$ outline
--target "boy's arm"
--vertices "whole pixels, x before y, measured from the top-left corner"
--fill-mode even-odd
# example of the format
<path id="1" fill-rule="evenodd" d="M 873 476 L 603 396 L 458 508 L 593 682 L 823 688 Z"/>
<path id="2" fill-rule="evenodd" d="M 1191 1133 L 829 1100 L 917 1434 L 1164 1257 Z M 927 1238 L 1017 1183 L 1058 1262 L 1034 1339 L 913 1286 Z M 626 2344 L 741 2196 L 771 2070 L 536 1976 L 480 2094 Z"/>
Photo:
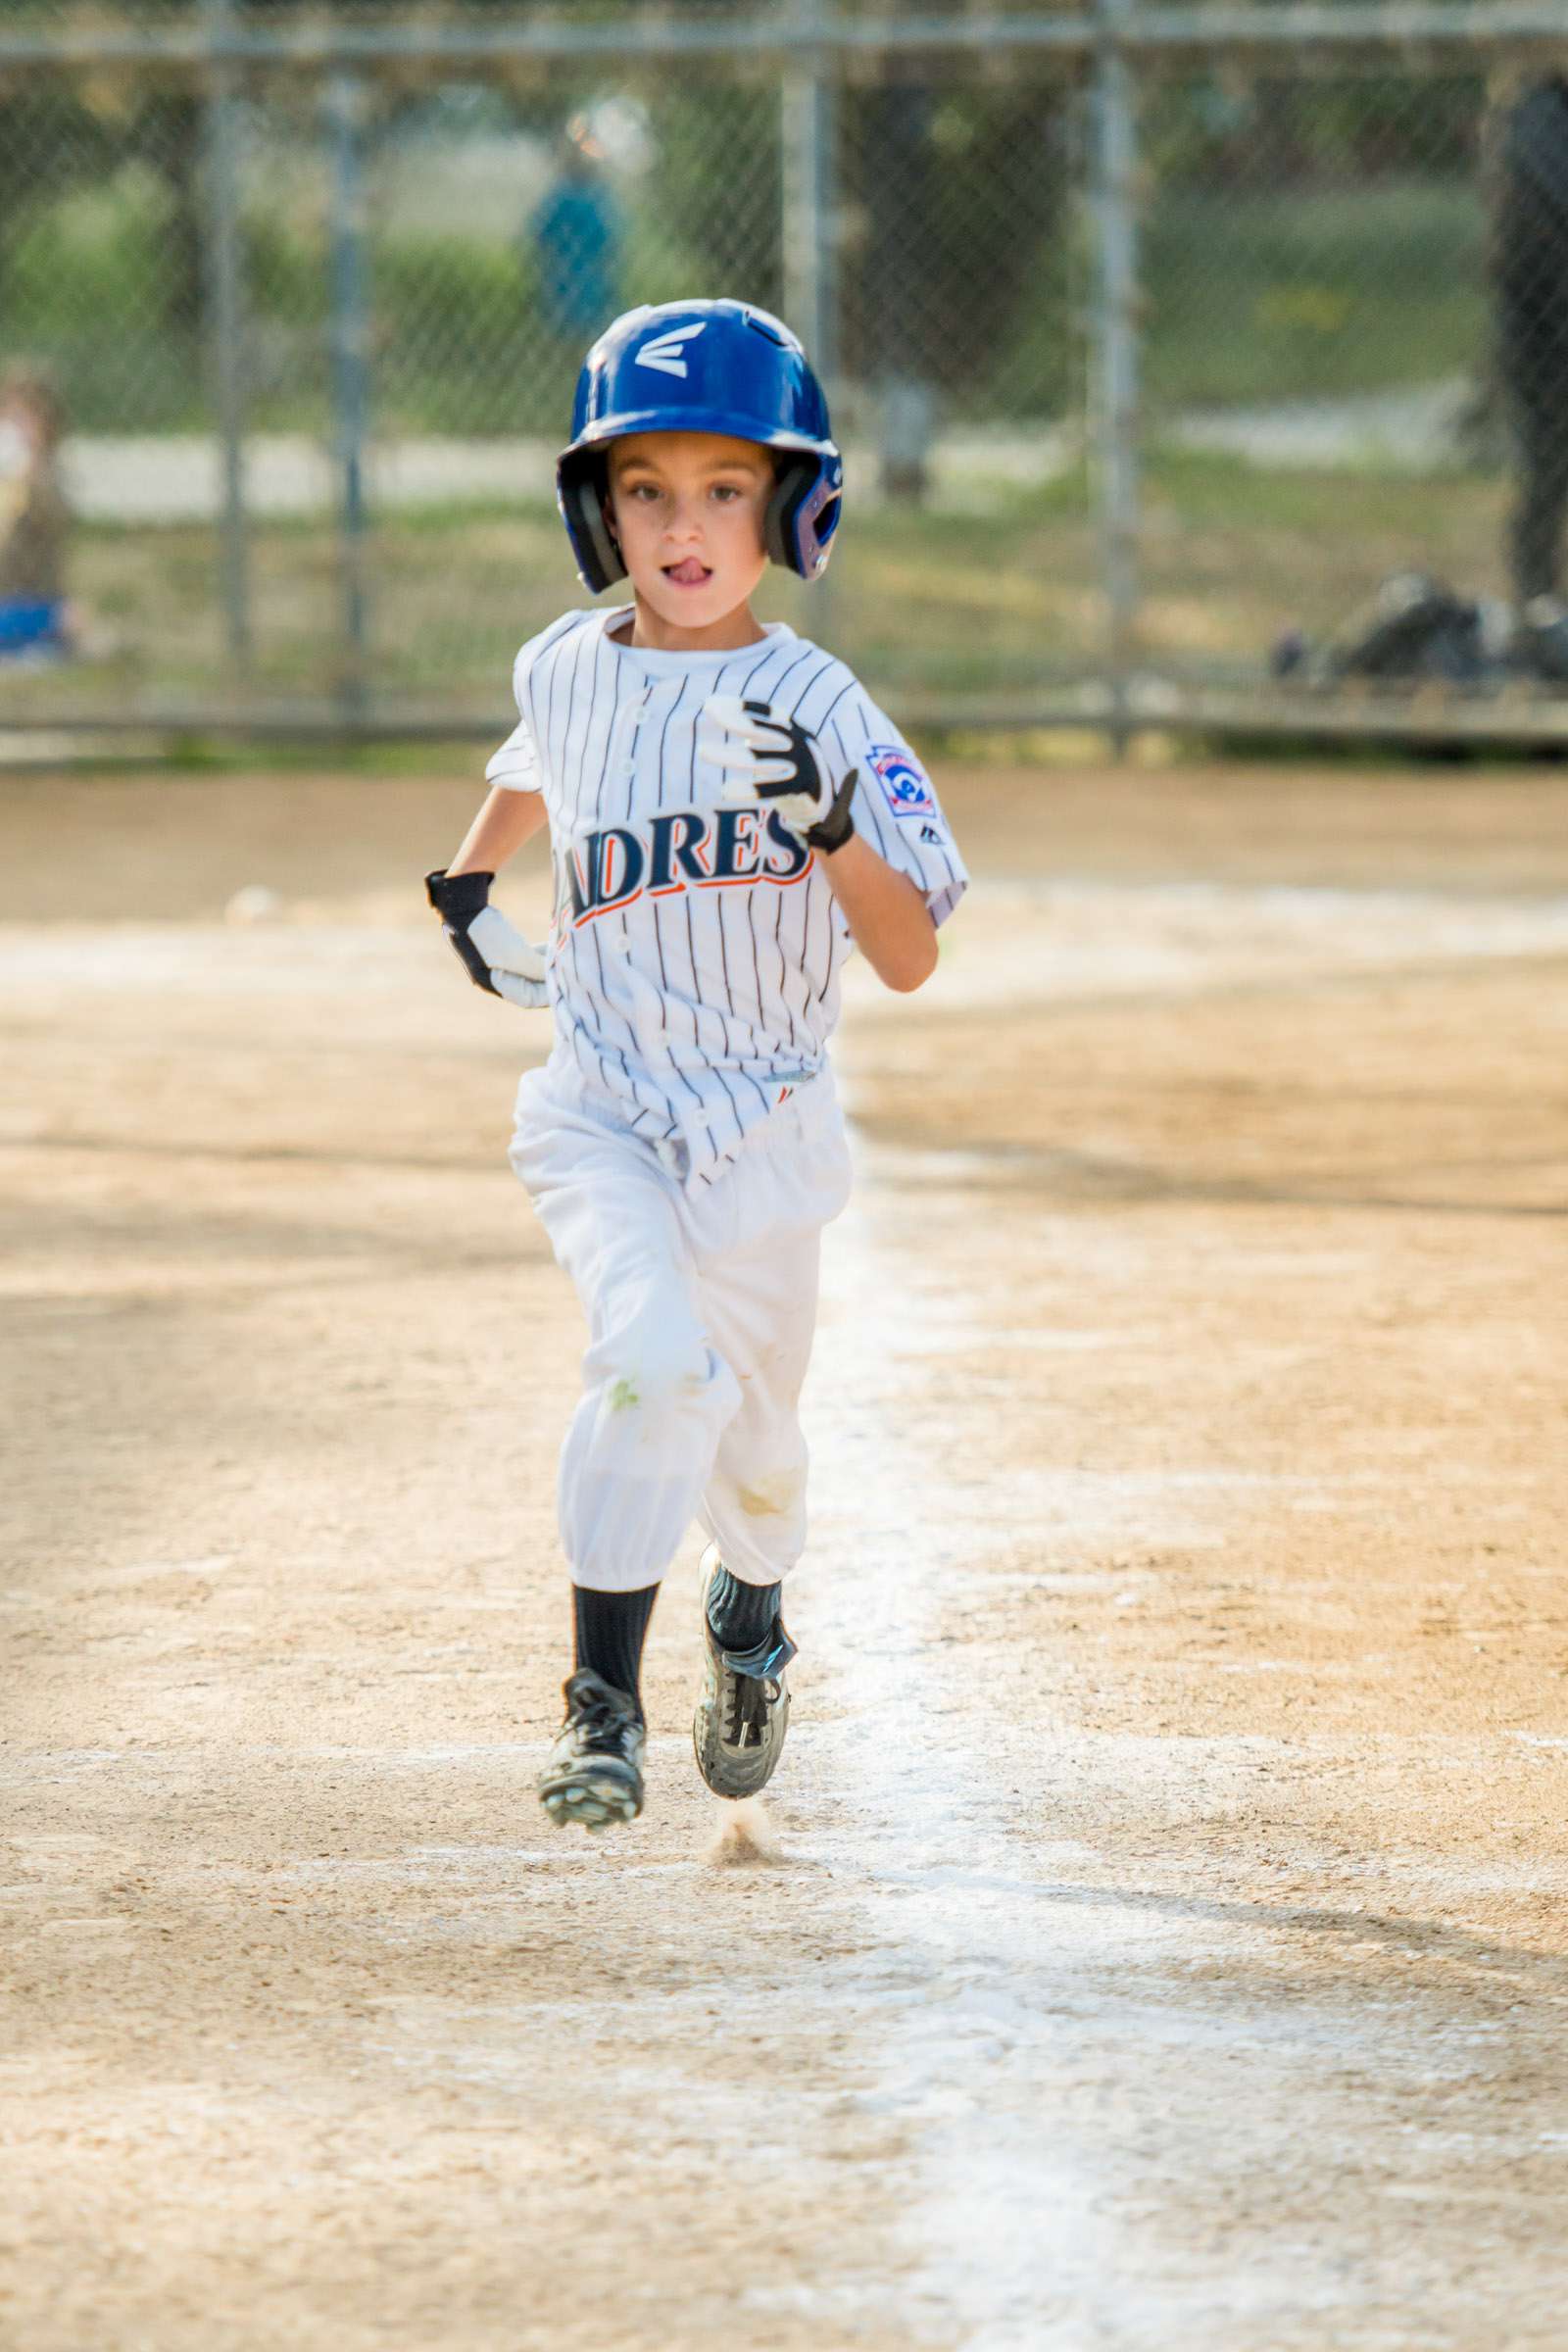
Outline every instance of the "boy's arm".
<path id="1" fill-rule="evenodd" d="M 524 1006 L 543 1006 L 548 1001 L 546 951 L 527 942 L 499 908 L 489 905 L 489 889 L 496 872 L 546 821 L 545 804 L 540 793 L 500 786 L 493 788 L 473 820 L 451 866 L 425 876 L 426 898 L 441 916 L 445 933 L 476 987 Z"/>
<path id="2" fill-rule="evenodd" d="M 861 836 L 853 833 L 836 851 L 817 851 L 827 879 L 857 944 L 886 987 L 905 994 L 919 988 L 935 969 L 938 958 L 937 931 L 923 893 L 913 881 L 891 866 Z"/>
<path id="3" fill-rule="evenodd" d="M 541 793 L 500 786 L 493 788 L 477 812 L 455 858 L 445 870 L 449 877 L 475 871 L 495 873 L 546 823 L 546 807 Z"/>
<path id="4" fill-rule="evenodd" d="M 913 992 L 929 978 L 938 961 L 936 923 L 925 890 L 855 831 L 854 807 L 858 771 L 855 763 L 840 773 L 846 747 L 836 738 L 841 762 L 831 766 L 819 741 L 792 715 L 776 712 L 766 703 L 720 695 L 704 704 L 698 731 L 698 749 L 713 765 L 744 780 L 725 793 L 725 800 L 756 799 L 773 808 L 789 828 L 816 854 L 854 939 L 886 986 L 902 993 Z"/>

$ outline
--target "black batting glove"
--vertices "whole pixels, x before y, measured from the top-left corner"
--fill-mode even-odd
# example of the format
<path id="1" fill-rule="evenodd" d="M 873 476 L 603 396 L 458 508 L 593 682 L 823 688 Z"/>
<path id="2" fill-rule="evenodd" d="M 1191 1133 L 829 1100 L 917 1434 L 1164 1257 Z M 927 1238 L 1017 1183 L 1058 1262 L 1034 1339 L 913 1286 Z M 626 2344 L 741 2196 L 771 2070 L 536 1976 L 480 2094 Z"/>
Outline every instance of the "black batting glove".
<path id="1" fill-rule="evenodd" d="M 704 704 L 697 746 L 702 757 L 738 779 L 724 797 L 731 801 L 760 801 L 776 809 L 790 829 L 814 850 L 831 855 L 856 832 L 851 809 L 858 776 L 854 768 L 835 786 L 817 739 L 794 719 L 774 712 L 768 704 L 718 695 Z"/>
<path id="2" fill-rule="evenodd" d="M 426 898 L 442 918 L 445 933 L 476 987 L 528 1009 L 548 1004 L 545 951 L 527 942 L 498 907 L 490 906 L 488 894 L 495 874 L 481 871 L 449 876 L 444 869 L 435 869 L 425 877 Z"/>
<path id="3" fill-rule="evenodd" d="M 488 993 L 497 994 L 487 962 L 469 937 L 469 926 L 488 905 L 488 896 L 494 873 L 474 871 L 450 878 L 444 869 L 434 869 L 425 876 L 425 892 L 430 906 L 441 915 L 444 933 L 467 970 L 474 984 Z"/>

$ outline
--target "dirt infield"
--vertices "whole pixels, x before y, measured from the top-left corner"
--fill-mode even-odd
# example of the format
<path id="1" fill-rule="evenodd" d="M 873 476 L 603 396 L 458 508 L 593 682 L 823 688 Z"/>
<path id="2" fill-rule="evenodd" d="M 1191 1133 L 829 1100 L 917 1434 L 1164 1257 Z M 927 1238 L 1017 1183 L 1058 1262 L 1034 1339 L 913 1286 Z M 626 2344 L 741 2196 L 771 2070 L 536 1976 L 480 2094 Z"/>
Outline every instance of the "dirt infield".
<path id="1" fill-rule="evenodd" d="M 815 1519 L 790 1620 L 803 1651 L 769 1864 L 728 1854 L 691 1764 L 696 1544 L 674 1571 L 651 1636 L 649 1812 L 614 1841 L 558 1837 L 529 1793 L 567 1660 L 551 1484 L 580 1343 L 575 1310 L 503 1161 L 512 1088 L 539 1025 L 467 990 L 416 898 L 475 798 L 470 781 L 36 778 L 3 784 L 6 1298 L 0 2078 L 0 2340 L 10 2352 L 1483 2352 L 1562 2346 L 1568 2116 L 1565 1181 L 1568 1165 L 1568 782 L 1536 772 L 957 774 L 949 803 L 980 878 L 928 991 L 895 1001 L 858 976 L 841 1053 L 861 1182 L 830 1244 L 810 1413 Z"/>

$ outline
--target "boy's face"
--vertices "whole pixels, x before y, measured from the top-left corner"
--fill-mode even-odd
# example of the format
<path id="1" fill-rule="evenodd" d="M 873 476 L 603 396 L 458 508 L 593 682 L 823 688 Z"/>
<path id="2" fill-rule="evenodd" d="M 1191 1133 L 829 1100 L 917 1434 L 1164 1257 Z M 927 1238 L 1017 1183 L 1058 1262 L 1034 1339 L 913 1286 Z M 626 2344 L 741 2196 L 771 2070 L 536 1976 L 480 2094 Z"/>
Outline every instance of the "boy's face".
<path id="1" fill-rule="evenodd" d="M 628 437 L 610 446 L 609 498 L 614 532 L 637 597 L 671 630 L 702 633 L 715 628 L 749 602 L 766 566 L 761 524 L 775 475 L 766 451 L 739 438 L 693 432 L 660 432 Z"/>

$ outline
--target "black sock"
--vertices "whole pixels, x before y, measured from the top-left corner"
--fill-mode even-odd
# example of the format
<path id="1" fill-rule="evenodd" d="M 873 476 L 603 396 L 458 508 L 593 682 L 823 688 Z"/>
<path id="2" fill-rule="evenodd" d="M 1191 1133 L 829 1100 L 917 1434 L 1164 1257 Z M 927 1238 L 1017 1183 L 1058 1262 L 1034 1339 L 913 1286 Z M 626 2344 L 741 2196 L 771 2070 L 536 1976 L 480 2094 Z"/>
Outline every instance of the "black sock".
<path id="1" fill-rule="evenodd" d="M 710 1625 L 722 1647 L 739 1653 L 753 1648 L 769 1635 L 778 1612 L 780 1585 L 756 1586 L 739 1581 L 727 1569 L 720 1567 L 710 1584 L 707 1604 Z"/>
<path id="2" fill-rule="evenodd" d="M 633 1698 L 641 1715 L 640 1665 L 645 1639 L 659 1588 L 657 1584 L 635 1592 L 604 1592 L 573 1586 L 576 1668 L 589 1668 L 611 1685 Z"/>

